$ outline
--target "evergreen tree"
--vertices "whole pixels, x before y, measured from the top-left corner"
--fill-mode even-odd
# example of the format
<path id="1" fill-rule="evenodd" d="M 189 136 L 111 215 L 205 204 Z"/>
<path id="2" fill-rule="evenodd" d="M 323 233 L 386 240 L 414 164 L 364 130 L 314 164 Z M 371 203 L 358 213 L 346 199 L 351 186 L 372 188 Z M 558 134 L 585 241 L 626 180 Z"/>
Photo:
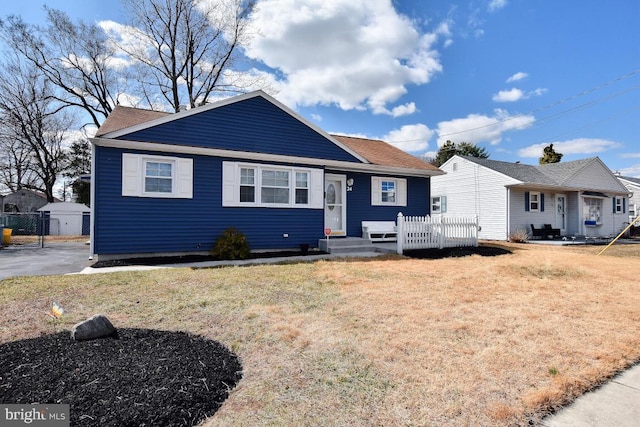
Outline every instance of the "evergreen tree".
<path id="1" fill-rule="evenodd" d="M 449 140 L 448 139 L 443 146 L 439 148 L 435 158 L 430 161 L 430 163 L 438 167 L 439 167 L 456 154 L 464 156 L 468 156 L 480 158 L 488 158 L 489 154 L 484 147 L 480 147 L 472 143 L 464 142 L 457 144 Z"/>
<path id="2" fill-rule="evenodd" d="M 561 161 L 563 154 L 556 152 L 553 148 L 553 144 L 549 144 L 549 146 L 545 147 L 543 151 L 543 157 L 539 157 L 539 164 L 544 164 L 557 163 Z"/>

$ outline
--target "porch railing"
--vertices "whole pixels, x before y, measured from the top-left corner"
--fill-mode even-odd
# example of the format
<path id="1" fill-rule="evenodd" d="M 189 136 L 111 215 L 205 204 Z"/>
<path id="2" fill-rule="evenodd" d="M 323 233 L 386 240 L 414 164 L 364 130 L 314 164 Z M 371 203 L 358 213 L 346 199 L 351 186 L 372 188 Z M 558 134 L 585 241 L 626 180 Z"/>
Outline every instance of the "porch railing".
<path id="1" fill-rule="evenodd" d="M 402 255 L 405 250 L 419 249 L 455 247 L 463 247 L 478 246 L 478 221 L 476 217 L 471 217 L 465 218 L 461 217 L 423 216 L 405 216 L 400 212 L 397 217 L 397 228 L 398 232 L 397 245 L 397 253 Z"/>

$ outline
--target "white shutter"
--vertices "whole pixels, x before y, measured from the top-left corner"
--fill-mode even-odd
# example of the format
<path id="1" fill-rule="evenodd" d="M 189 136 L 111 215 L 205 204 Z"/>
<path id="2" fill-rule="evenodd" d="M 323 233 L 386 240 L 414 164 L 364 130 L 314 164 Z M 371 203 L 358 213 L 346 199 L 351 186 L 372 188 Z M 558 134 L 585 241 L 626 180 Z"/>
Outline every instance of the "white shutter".
<path id="1" fill-rule="evenodd" d="M 239 183 L 236 177 L 237 168 L 236 163 L 232 162 L 224 161 L 222 167 L 222 206 L 237 206 L 239 203 Z"/>
<path id="2" fill-rule="evenodd" d="M 373 206 L 380 205 L 381 203 L 381 179 L 377 177 L 372 177 L 371 180 L 371 205 Z"/>
<path id="3" fill-rule="evenodd" d="M 122 158 L 122 196 L 128 196 L 139 197 L 142 193 L 142 172 L 141 157 L 137 155 L 131 154 L 123 153 Z"/>
<path id="4" fill-rule="evenodd" d="M 190 199 L 193 198 L 193 159 L 187 159 L 181 158 L 176 161 L 176 197 L 181 198 L 186 198 Z"/>
<path id="5" fill-rule="evenodd" d="M 310 194 L 309 207 L 313 209 L 324 209 L 324 171 L 320 169 L 312 169 L 310 175 Z"/>
<path id="6" fill-rule="evenodd" d="M 399 206 L 407 206 L 407 183 L 406 179 L 397 179 L 397 198 L 396 205 Z"/>

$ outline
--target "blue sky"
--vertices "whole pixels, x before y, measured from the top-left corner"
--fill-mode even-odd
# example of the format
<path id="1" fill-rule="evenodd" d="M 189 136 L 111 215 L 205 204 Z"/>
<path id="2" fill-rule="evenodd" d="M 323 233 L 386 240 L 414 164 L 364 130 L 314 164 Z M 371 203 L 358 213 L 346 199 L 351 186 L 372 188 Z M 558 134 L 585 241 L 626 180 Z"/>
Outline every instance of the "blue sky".
<path id="1" fill-rule="evenodd" d="M 491 159 L 536 164 L 544 146 L 552 142 L 565 161 L 598 156 L 614 171 L 640 178 L 640 33 L 637 20 L 640 15 L 640 2 L 633 0 L 606 2 L 599 0 L 563 1 L 543 0 L 419 1 L 393 0 L 260 0 L 253 21 L 254 35 L 245 52 L 254 71 L 270 84 L 268 92 L 328 132 L 383 139 L 415 155 L 433 155 L 444 141 L 470 142 L 486 148 Z M 45 3 L 82 20 L 104 22 L 112 31 L 123 22 L 122 8 L 116 0 L 50 0 Z M 28 0 L 0 6 L 0 15 L 17 14 L 35 24 L 43 18 L 42 1 Z"/>

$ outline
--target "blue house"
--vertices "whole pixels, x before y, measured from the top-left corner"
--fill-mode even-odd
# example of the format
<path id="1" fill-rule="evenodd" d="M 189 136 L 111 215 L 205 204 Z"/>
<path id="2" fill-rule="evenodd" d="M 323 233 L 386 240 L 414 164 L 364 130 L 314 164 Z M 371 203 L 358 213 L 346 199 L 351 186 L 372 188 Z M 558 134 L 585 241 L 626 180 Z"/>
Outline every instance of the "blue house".
<path id="1" fill-rule="evenodd" d="M 361 222 L 367 220 L 395 220 L 398 212 L 408 215 L 429 215 L 430 177 L 442 173 L 439 169 L 382 141 L 330 135 L 262 91 L 257 91 L 186 111 L 172 114 L 117 106 L 91 140 L 93 149 L 91 252 L 102 259 L 160 254 L 179 254 L 209 251 L 225 229 L 233 226 L 246 236 L 252 250 L 294 249 L 303 243 L 315 248 L 328 230 L 332 237 L 361 236 Z"/>

